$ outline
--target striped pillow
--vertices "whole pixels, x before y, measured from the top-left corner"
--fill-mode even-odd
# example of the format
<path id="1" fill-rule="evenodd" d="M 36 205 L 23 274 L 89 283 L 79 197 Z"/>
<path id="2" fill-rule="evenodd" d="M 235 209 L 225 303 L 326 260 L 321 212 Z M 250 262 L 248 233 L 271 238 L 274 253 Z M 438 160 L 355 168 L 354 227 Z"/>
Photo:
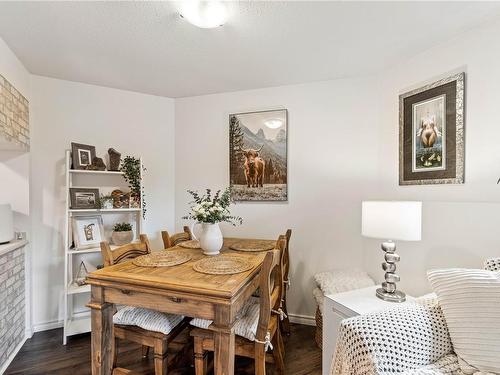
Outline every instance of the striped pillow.
<path id="1" fill-rule="evenodd" d="M 445 316 L 454 350 L 458 357 L 461 370 L 468 375 L 478 371 L 493 373 L 500 373 L 500 272 L 470 269 L 441 269 L 428 271 L 428 277 L 433 289 L 437 295 L 440 306 Z"/>
<path id="2" fill-rule="evenodd" d="M 139 327 L 149 331 L 160 332 L 164 334 L 169 334 L 177 325 L 181 323 L 184 317 L 179 315 L 163 313 L 161 312 L 144 308 L 130 306 L 126 306 L 118 310 L 119 311 L 113 315 L 113 324 L 126 325 L 131 325 Z"/>
<path id="3" fill-rule="evenodd" d="M 246 338 L 251 341 L 255 341 L 260 311 L 259 299 L 255 297 L 250 297 L 245 303 L 240 311 L 237 315 L 234 327 L 234 333 L 239 336 Z M 199 318 L 195 318 L 191 320 L 190 324 L 196 327 L 206 329 L 212 324 L 213 321 Z"/>

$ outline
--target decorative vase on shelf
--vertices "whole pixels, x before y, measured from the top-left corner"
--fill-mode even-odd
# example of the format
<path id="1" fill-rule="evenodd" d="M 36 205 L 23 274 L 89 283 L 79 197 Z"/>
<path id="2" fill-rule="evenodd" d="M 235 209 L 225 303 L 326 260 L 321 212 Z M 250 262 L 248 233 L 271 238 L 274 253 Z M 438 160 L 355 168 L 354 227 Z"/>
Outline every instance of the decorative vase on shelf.
<path id="1" fill-rule="evenodd" d="M 113 198 L 111 197 L 109 198 L 102 198 L 101 201 L 101 208 L 104 209 L 113 209 Z"/>
<path id="2" fill-rule="evenodd" d="M 119 169 L 121 158 L 121 153 L 120 153 L 113 148 L 109 148 L 108 150 L 109 160 L 109 170 L 112 171 L 119 171 Z"/>
<path id="3" fill-rule="evenodd" d="M 121 246 L 129 243 L 133 241 L 134 236 L 133 229 L 131 224 L 126 222 L 121 223 L 116 223 L 113 228 L 112 236 L 112 242 L 116 245 Z"/>
<path id="4" fill-rule="evenodd" d="M 218 223 L 195 223 L 200 224 L 202 228 L 201 233 L 197 239 L 193 232 L 195 231 L 191 230 L 192 236 L 194 240 L 199 240 L 201 249 L 203 250 L 203 254 L 211 256 L 218 255 L 223 245 L 223 236 Z"/>
<path id="5" fill-rule="evenodd" d="M 133 239 L 133 231 L 122 231 L 118 232 L 113 230 L 112 235 L 112 240 L 113 244 L 120 246 L 123 245 L 130 243 Z"/>

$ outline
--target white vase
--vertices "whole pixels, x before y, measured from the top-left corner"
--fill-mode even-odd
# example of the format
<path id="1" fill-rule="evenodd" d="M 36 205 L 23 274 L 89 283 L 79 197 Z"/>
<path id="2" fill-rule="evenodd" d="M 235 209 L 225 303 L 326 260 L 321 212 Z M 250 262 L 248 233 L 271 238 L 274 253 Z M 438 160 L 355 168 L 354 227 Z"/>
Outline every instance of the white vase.
<path id="1" fill-rule="evenodd" d="M 218 255 L 223 245 L 223 237 L 218 223 L 200 223 L 202 228 L 201 233 L 199 237 L 200 246 L 204 254 L 212 256 L 214 255 Z"/>

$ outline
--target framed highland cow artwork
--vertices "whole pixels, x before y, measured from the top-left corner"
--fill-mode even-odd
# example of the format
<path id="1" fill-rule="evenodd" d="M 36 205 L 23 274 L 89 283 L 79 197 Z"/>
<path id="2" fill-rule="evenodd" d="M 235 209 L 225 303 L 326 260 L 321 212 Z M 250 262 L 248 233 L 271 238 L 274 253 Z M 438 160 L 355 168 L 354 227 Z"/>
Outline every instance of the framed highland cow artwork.
<path id="1" fill-rule="evenodd" d="M 287 122 L 288 118 L 286 109 L 264 111 L 233 114 L 229 115 L 230 173 L 230 183 L 232 199 L 236 201 L 287 201 Z"/>
<path id="2" fill-rule="evenodd" d="M 448 184 L 464 184 L 464 117 L 465 95 L 465 73 L 460 73 L 401 95 L 399 99 L 400 132 L 399 147 L 399 185 Z"/>

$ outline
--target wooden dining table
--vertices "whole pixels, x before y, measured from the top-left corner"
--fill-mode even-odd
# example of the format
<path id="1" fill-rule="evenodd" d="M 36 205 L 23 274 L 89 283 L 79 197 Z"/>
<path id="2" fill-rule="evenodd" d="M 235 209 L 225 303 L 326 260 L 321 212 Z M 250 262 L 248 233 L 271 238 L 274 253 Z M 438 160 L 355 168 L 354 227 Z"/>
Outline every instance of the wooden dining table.
<path id="1" fill-rule="evenodd" d="M 251 264 L 251 268 L 245 272 L 228 275 L 214 275 L 197 272 L 193 268 L 193 264 L 205 256 L 200 249 L 188 249 L 177 246 L 164 251 L 179 250 L 188 252 L 193 258 L 187 262 L 173 267 L 141 267 L 135 265 L 130 261 L 103 268 L 89 274 L 86 282 L 91 285 L 91 300 L 88 306 L 91 308 L 91 327 L 92 375 L 111 375 L 113 371 L 113 322 L 114 304 L 118 304 L 142 307 L 168 313 L 213 320 L 215 349 L 214 370 L 216 375 L 234 375 L 234 351 L 235 337 L 233 328 L 236 316 L 246 300 L 255 292 L 259 283 L 259 274 L 266 252 L 247 252 L 231 250 L 229 247 L 237 241 L 256 241 L 251 239 L 225 238 L 221 254 L 231 256 L 243 257 Z M 276 242 L 269 239 L 269 244 Z"/>

